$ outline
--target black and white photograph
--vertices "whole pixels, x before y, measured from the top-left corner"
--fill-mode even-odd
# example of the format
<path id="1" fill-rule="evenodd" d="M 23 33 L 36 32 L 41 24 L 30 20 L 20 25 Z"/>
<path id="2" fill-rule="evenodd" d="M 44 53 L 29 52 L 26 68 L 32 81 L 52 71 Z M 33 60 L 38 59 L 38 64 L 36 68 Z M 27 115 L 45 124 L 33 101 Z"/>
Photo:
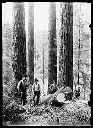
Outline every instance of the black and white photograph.
<path id="1" fill-rule="evenodd" d="M 6 2 L 2 4 L 2 89 L 2 125 L 5 126 L 91 126 L 91 75 L 91 3 L 85 2 Z"/>

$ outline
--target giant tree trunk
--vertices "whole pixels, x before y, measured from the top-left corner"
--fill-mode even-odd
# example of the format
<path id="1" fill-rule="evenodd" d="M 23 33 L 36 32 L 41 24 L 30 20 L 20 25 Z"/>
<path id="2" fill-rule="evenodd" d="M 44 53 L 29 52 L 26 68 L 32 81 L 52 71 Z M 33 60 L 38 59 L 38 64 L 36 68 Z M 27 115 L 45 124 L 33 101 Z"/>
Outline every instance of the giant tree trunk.
<path id="1" fill-rule="evenodd" d="M 73 8 L 72 3 L 62 3 L 60 4 L 62 9 L 61 25 L 61 42 L 60 51 L 59 66 L 59 74 L 60 72 L 59 84 L 62 86 L 69 86 L 73 91 Z"/>
<path id="2" fill-rule="evenodd" d="M 27 53 L 28 55 L 27 60 L 28 58 L 27 63 L 27 70 L 29 77 L 30 83 L 32 83 L 33 85 L 34 79 L 34 2 L 33 4 L 32 2 L 28 4 L 28 36 L 27 49 Z"/>
<path id="3" fill-rule="evenodd" d="M 25 18 L 24 7 L 23 3 L 15 2 L 13 6 L 13 14 L 14 18 L 13 23 L 13 41 L 14 53 L 13 62 L 12 67 L 13 65 L 13 72 L 14 70 L 16 80 L 18 80 L 19 81 L 26 72 L 26 42 L 25 27 Z"/>
<path id="4" fill-rule="evenodd" d="M 49 90 L 50 84 L 52 84 L 54 79 L 57 84 L 57 51 L 56 36 L 56 4 L 54 3 L 50 3 L 49 18 L 49 53 L 48 68 L 48 84 L 49 88 L 48 86 L 48 92 L 51 93 L 50 88 Z"/>

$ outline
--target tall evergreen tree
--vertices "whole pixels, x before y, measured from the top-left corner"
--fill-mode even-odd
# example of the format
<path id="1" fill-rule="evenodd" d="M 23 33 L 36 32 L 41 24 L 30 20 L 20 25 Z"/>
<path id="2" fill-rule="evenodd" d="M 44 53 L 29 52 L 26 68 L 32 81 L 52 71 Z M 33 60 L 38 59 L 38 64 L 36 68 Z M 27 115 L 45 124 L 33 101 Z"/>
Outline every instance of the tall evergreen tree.
<path id="1" fill-rule="evenodd" d="M 27 66 L 28 70 L 29 71 L 27 71 L 29 75 L 29 79 L 32 84 L 34 81 L 34 2 L 33 4 L 32 2 L 28 4 L 28 40 L 27 44 L 28 42 L 27 46 L 28 58 L 27 62 L 28 64 L 28 68 Z"/>
<path id="2" fill-rule="evenodd" d="M 48 62 L 49 60 L 48 65 L 48 81 L 49 87 L 53 82 L 54 79 L 57 84 L 57 51 L 56 36 L 56 4 L 54 3 L 50 3 L 49 18 L 49 58 Z M 50 89 L 48 88 L 49 89 L 49 93 L 50 93 Z"/>
<path id="3" fill-rule="evenodd" d="M 61 85 L 68 86 L 73 90 L 73 7 L 72 3 L 61 3 L 60 6 L 62 11 L 61 20 L 61 41 L 60 52 L 59 67 L 60 75 L 59 82 Z"/>
<path id="4" fill-rule="evenodd" d="M 24 9 L 24 5 L 23 3 L 15 2 L 13 6 L 13 14 L 14 18 L 13 23 L 13 43 L 14 53 L 13 62 L 12 67 L 13 65 L 13 72 L 14 70 L 16 80 L 20 80 L 22 78 L 22 74 L 23 76 L 26 72 L 26 41 L 25 26 L 25 16 Z"/>

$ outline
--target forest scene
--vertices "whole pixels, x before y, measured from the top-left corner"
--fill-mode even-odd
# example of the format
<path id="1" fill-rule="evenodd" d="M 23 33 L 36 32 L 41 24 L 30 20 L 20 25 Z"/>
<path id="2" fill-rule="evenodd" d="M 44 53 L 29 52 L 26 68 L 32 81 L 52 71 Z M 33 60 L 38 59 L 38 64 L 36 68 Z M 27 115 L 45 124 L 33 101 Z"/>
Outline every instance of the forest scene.
<path id="1" fill-rule="evenodd" d="M 2 4 L 2 89 L 2 125 L 5 126 L 69 126 L 91 126 L 91 62 L 91 3 L 81 2 L 7 2 Z M 22 105 L 21 101 L 23 93 L 18 86 L 20 82 L 25 77 L 26 80 L 25 85 L 27 86 L 25 89 L 25 105 Z M 37 105 L 35 105 L 36 99 L 32 99 L 35 98 L 35 91 L 33 91 L 33 86 L 36 81 L 40 86 L 40 97 Z M 36 98 L 38 99 L 38 94 Z"/>

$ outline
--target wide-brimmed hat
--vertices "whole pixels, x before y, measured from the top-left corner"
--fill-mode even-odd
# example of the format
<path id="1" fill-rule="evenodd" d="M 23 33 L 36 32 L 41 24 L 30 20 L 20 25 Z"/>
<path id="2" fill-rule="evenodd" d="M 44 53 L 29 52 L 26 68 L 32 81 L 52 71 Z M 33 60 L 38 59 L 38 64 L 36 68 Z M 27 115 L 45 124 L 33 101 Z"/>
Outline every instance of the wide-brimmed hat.
<path id="1" fill-rule="evenodd" d="M 39 81 L 36 77 L 35 80 L 35 81 Z"/>

